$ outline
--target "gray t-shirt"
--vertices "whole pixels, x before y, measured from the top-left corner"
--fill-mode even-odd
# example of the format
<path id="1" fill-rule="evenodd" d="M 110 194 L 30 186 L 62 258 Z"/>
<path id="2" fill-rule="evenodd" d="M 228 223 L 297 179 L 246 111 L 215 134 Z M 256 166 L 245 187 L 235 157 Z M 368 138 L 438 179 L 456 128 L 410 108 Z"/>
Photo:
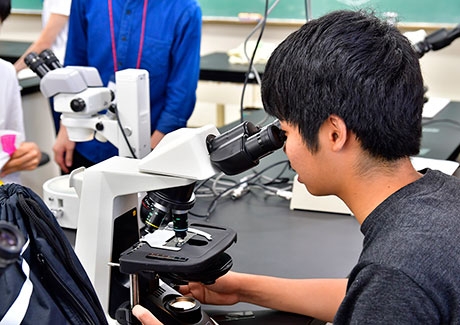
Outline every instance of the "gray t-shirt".
<path id="1" fill-rule="evenodd" d="M 350 275 L 346 297 L 340 307 L 333 324 L 460 324 L 460 179 L 446 175 L 437 171 L 427 170 L 422 178 L 397 191 L 376 208 L 362 224 L 361 230 L 364 235 L 363 249 L 357 265 L 353 269 Z"/>

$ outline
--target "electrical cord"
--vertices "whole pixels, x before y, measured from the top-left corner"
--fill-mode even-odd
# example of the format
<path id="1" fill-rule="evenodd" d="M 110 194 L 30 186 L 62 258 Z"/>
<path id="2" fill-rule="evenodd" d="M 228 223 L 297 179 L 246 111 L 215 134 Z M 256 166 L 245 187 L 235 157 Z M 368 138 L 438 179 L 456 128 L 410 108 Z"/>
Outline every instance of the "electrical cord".
<path id="1" fill-rule="evenodd" d="M 219 200 L 230 195 L 234 201 L 235 200 L 243 196 L 253 188 L 261 188 L 265 190 L 267 195 L 276 195 L 289 200 L 292 187 L 292 181 L 289 185 L 289 178 L 281 178 L 282 174 L 288 169 L 290 165 L 288 160 L 283 160 L 270 165 L 257 173 L 254 169 L 254 174 L 247 175 L 238 182 L 231 180 L 225 180 L 227 186 L 220 188 L 220 191 L 216 191 L 212 190 L 213 198 L 206 210 L 205 214 L 197 213 L 193 211 L 189 211 L 190 215 L 201 218 L 205 218 L 207 222 L 215 210 Z M 274 178 L 269 178 L 264 175 L 267 171 L 279 165 L 284 165 L 282 171 Z M 212 197 L 207 193 L 201 192 L 200 194 L 196 193 L 196 197 Z M 214 180 L 219 184 L 222 180 L 222 175 L 218 175 Z M 206 182 L 213 181 L 213 178 L 211 178 L 198 185 L 201 189 Z M 258 181 L 260 178 L 269 179 L 269 183 L 262 183 Z M 285 185 L 281 188 L 277 188 L 273 185 Z M 237 194 L 233 194 L 235 190 Z"/>
<path id="2" fill-rule="evenodd" d="M 117 106 L 116 105 L 112 105 L 111 108 L 111 110 L 112 108 L 114 113 L 119 127 L 123 137 L 128 147 L 133 158 L 137 159 L 137 158 L 133 149 L 127 138 L 127 136 L 123 127 L 121 123 L 119 115 Z"/>
<path id="3" fill-rule="evenodd" d="M 264 19 L 260 20 L 246 38 L 244 42 L 244 53 L 247 60 L 250 61 L 250 58 L 247 52 L 247 44 L 253 35 L 262 25 L 266 24 L 266 20 L 270 14 L 273 9 L 277 6 L 280 0 L 276 0 L 270 7 L 266 12 Z M 258 84 L 261 85 L 261 79 L 259 74 L 257 70 L 254 65 L 250 65 L 249 67 L 250 67 L 254 75 Z M 267 7 L 268 3 L 266 3 Z M 254 55 L 255 57 L 255 52 Z"/>
<path id="4" fill-rule="evenodd" d="M 243 122 L 244 100 L 246 88 L 248 83 L 250 74 L 253 69 L 253 64 L 256 52 L 263 34 L 265 28 L 266 22 L 268 15 L 268 5 L 269 1 L 267 0 L 265 2 L 265 7 L 264 16 L 262 20 L 257 24 L 255 29 L 253 30 L 257 30 L 260 26 L 260 32 L 258 37 L 251 57 L 249 63 L 248 71 L 247 71 L 243 85 L 243 87 L 240 102 L 240 121 Z M 245 47 L 246 49 L 246 44 L 247 40 L 245 43 Z"/>
<path id="5" fill-rule="evenodd" d="M 311 20 L 312 18 L 311 1 L 312 0 L 305 0 L 304 3 L 305 1 L 305 6 L 306 18 L 307 22 Z"/>

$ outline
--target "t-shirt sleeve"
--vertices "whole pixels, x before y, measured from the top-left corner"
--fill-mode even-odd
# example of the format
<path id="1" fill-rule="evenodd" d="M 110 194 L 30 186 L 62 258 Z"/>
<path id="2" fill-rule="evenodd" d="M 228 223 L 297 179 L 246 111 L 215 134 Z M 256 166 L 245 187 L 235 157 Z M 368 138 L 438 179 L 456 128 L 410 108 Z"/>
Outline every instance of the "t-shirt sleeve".
<path id="1" fill-rule="evenodd" d="M 70 14 L 71 0 L 45 0 L 49 2 L 49 5 L 50 13 L 58 14 L 66 16 L 69 16 Z"/>
<path id="2" fill-rule="evenodd" d="M 23 111 L 20 92 L 20 88 L 14 67 L 11 63 L 1 60 L 0 63 L 0 73 L 1 77 L 0 84 L 0 129 L 14 130 L 24 135 Z"/>
<path id="3" fill-rule="evenodd" d="M 376 265 L 368 265 L 360 270 L 355 277 L 350 278 L 350 284 L 345 298 L 336 315 L 335 324 L 341 324 L 345 323 L 354 324 L 440 324 L 441 322 L 437 308 L 427 293 L 405 274 L 399 270 L 387 268 Z"/>

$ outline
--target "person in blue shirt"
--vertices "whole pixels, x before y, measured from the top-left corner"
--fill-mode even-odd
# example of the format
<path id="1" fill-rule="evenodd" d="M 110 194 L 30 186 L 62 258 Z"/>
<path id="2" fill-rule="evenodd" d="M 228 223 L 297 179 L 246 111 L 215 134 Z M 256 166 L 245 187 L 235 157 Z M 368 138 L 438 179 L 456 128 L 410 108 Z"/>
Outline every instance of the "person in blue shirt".
<path id="1" fill-rule="evenodd" d="M 185 126 L 193 111 L 196 100 L 196 91 L 199 75 L 201 31 L 201 8 L 196 0 L 124 0 L 73 0 L 71 8 L 68 39 L 64 66 L 91 66 L 98 69 L 105 86 L 115 81 L 115 71 L 131 68 L 145 69 L 149 72 L 150 88 L 151 147 L 154 148 L 165 134 Z M 53 149 L 56 162 L 65 173 L 82 166 L 87 167 L 119 154 L 117 148 L 111 143 L 94 141 L 74 143 L 68 139 L 66 128 L 61 125 Z"/>

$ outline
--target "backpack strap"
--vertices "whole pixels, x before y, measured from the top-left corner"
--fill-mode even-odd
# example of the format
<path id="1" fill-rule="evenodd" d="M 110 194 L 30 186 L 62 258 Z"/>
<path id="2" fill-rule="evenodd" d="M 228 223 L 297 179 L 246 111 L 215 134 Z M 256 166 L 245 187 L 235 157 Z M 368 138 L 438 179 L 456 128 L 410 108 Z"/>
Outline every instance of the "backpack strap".
<path id="1" fill-rule="evenodd" d="M 45 213 L 41 205 L 33 197 L 29 197 L 20 191 L 18 194 L 18 206 L 22 213 L 26 216 L 25 221 L 26 226 L 30 234 L 33 234 L 32 226 L 46 239 L 48 244 L 53 248 L 68 272 L 77 284 L 81 292 L 93 308 L 95 315 L 98 319 L 100 324 L 106 324 L 107 320 L 106 316 L 101 306 L 96 293 L 83 268 L 77 258 L 72 248 L 62 232 L 62 230 L 49 213 Z M 32 237 L 32 246 L 35 241 Z"/>
<path id="2" fill-rule="evenodd" d="M 26 277 L 18 296 L 0 321 L 0 325 L 15 324 L 20 324 L 23 320 L 25 316 L 28 309 L 33 290 L 33 284 L 30 278 L 30 267 L 26 260 L 27 259 L 21 259 L 22 270 L 25 276 Z M 28 247 L 30 242 L 28 239 L 26 243 L 25 243 L 21 252 L 21 256 Z"/>

